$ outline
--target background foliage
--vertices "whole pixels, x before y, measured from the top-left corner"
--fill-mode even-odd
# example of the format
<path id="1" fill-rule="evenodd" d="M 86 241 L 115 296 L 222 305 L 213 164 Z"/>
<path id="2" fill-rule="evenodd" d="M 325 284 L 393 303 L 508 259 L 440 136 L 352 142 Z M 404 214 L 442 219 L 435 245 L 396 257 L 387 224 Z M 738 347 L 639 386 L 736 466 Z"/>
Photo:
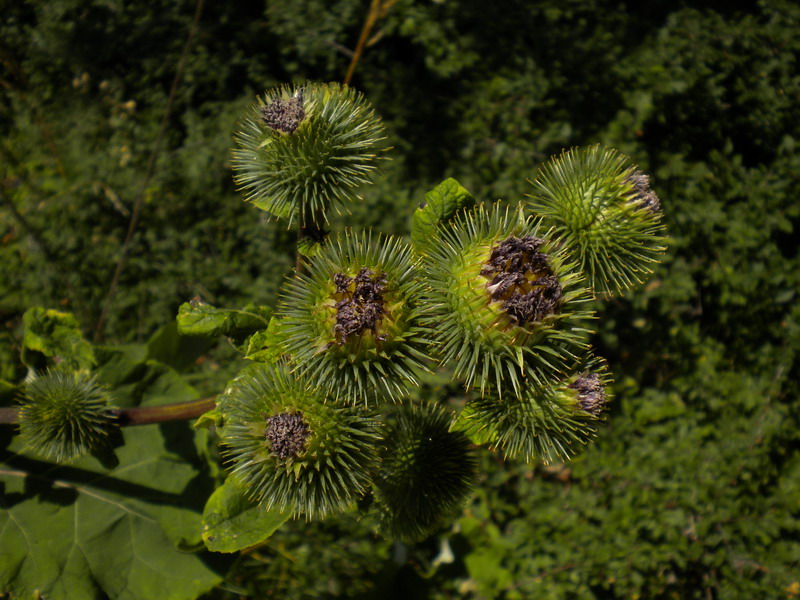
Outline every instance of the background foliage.
<path id="1" fill-rule="evenodd" d="M 671 237 L 667 258 L 645 289 L 599 308 L 599 349 L 614 371 L 616 400 L 598 441 L 571 464 L 546 468 L 500 463 L 485 454 L 486 481 L 447 537 L 408 547 L 380 540 L 369 522 L 343 517 L 318 523 L 288 522 L 263 546 L 239 559 L 215 597 L 274 597 L 587 598 L 791 598 L 800 596 L 800 406 L 796 376 L 800 333 L 798 230 L 800 183 L 800 37 L 800 7 L 789 0 L 765 0 L 745 8 L 719 2 L 509 0 L 487 18 L 485 1 L 397 1 L 380 21 L 353 80 L 386 120 L 394 150 L 383 180 L 366 192 L 364 201 L 334 223 L 370 226 L 388 233 L 407 233 L 411 211 L 435 183 L 454 176 L 479 200 L 523 198 L 540 162 L 566 147 L 600 142 L 620 149 L 652 175 Z M 34 304 L 73 313 L 88 337 L 92 337 L 146 167 L 195 6 L 187 2 L 56 1 L 26 3 L 4 0 L 0 20 L 0 171 L 0 317 L 0 380 L 19 381 L 26 373 L 19 360 L 23 311 Z M 229 163 L 233 125 L 258 92 L 281 82 L 342 80 L 368 6 L 358 0 L 206 3 L 152 178 L 144 192 L 142 219 L 104 333 L 105 341 L 130 344 L 128 353 L 100 357 L 109 374 L 150 367 L 156 391 L 175 366 L 144 342 L 194 295 L 218 305 L 271 304 L 293 260 L 294 235 L 242 203 L 232 184 Z M 222 345 L 191 364 L 187 377 L 197 390 L 183 390 L 173 399 L 216 393 L 242 364 Z M 4 510 L 22 511 L 36 489 L 19 490 L 4 483 Z M 199 559 L 187 565 L 208 589 L 226 571 Z M 162 431 L 151 443 L 163 457 L 186 448 Z M 183 480 L 208 485 L 210 465 L 187 465 Z M 434 376 L 420 392 L 447 399 L 455 391 Z M 139 389 L 130 403 L 148 402 L 147 390 Z"/>

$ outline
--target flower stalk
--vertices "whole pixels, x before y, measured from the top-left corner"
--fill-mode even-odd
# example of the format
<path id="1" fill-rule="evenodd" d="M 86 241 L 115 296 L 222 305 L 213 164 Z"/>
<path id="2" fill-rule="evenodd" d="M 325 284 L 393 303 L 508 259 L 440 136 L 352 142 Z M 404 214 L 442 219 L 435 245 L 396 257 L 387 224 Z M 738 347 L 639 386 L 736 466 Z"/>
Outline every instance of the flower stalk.
<path id="1" fill-rule="evenodd" d="M 121 427 L 143 425 L 180 420 L 190 420 L 198 417 L 215 408 L 215 396 L 201 399 L 156 406 L 111 409 L 107 412 Z M 13 425 L 19 423 L 19 407 L 0 407 L 0 425 L 5 424 Z"/>

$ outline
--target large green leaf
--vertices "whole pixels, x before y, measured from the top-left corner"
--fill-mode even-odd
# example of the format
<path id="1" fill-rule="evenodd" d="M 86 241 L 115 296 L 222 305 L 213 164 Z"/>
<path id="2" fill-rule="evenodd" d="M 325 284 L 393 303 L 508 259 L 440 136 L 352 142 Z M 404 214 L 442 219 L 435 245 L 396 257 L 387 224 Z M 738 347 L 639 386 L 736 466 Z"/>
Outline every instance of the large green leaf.
<path id="1" fill-rule="evenodd" d="M 214 336 L 223 335 L 235 338 L 241 338 L 253 332 L 267 327 L 273 310 L 268 307 L 249 304 L 241 309 L 230 309 L 216 308 L 210 305 L 195 300 L 180 305 L 177 318 L 178 332 L 183 335 L 206 336 Z"/>
<path id="2" fill-rule="evenodd" d="M 262 542 L 271 536 L 290 516 L 290 512 L 268 511 L 249 500 L 239 486 L 230 477 L 210 496 L 203 513 L 203 540 L 209 549 L 218 552 L 235 552 Z"/>
<path id="3" fill-rule="evenodd" d="M 257 332 L 249 338 L 245 355 L 246 359 L 262 362 L 274 363 L 287 353 L 285 346 L 285 333 L 280 320 L 273 316 L 270 320 L 268 328 Z"/>
<path id="4" fill-rule="evenodd" d="M 474 206 L 475 200 L 470 193 L 453 178 L 448 178 L 430 191 L 425 196 L 425 202 L 413 213 L 410 230 L 412 244 L 417 252 L 424 253 L 424 249 L 431 237 L 435 235 L 437 230 L 440 225 L 452 219 L 460 211 Z"/>
<path id="5" fill-rule="evenodd" d="M 173 367 L 179 371 L 183 371 L 194 365 L 196 360 L 209 349 L 213 342 L 208 336 L 188 335 L 180 335 L 177 323 L 173 321 L 162 327 L 153 334 L 147 343 L 148 357 Z"/>
<path id="6" fill-rule="evenodd" d="M 206 445 L 207 431 L 193 431 L 187 422 L 173 422 L 122 429 L 122 445 L 115 450 L 119 465 L 108 471 L 95 457 L 87 457 L 69 466 L 59 466 L 19 453 L 22 447 L 16 439 L 8 446 L 9 430 L 4 431 L 0 446 L 0 485 L 3 490 L 0 529 L 0 591 L 27 598 L 37 592 L 52 600 L 77 598 L 152 599 L 192 600 L 221 581 L 224 564 L 207 556 L 179 551 L 200 546 L 201 516 L 204 501 L 214 488 L 207 461 L 197 451 Z M 197 398 L 197 394 L 173 369 L 155 361 L 138 362 L 144 355 L 129 348 L 127 352 L 107 352 L 105 357 L 126 368 L 128 376 L 117 379 L 114 393 L 122 406 L 160 404 Z"/>
<path id="7" fill-rule="evenodd" d="M 30 598 L 36 591 L 51 599 L 98 598 L 105 594 L 114 599 L 191 599 L 210 589 L 221 580 L 221 575 L 198 555 L 179 552 L 162 526 L 170 522 L 185 530 L 188 522 L 194 522 L 199 531 L 200 521 L 194 497 L 205 488 L 197 469 L 169 448 L 157 425 L 124 430 L 125 446 L 119 449 L 120 466 L 107 472 L 94 458 L 87 458 L 73 466 L 63 467 L 4 451 L 0 456 L 0 483 L 4 488 L 0 520 L 0 591 Z"/>
<path id="8" fill-rule="evenodd" d="M 46 358 L 57 358 L 73 368 L 90 368 L 96 363 L 91 344 L 83 338 L 78 322 L 71 314 L 34 306 L 25 312 L 23 322 L 25 329 L 23 339 L 22 360 L 30 368 L 43 369 L 46 365 Z"/>

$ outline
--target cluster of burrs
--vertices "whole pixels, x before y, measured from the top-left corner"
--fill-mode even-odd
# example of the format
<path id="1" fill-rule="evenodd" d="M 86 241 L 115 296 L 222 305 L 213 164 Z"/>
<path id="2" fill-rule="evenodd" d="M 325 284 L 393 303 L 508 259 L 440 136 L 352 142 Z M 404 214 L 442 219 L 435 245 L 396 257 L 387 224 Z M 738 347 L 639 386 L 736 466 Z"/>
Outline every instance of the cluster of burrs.
<path id="1" fill-rule="evenodd" d="M 315 242 L 297 248 L 307 259 L 286 285 L 265 337 L 281 351 L 256 374 L 248 372 L 227 397 L 223 439 L 236 478 L 261 505 L 315 518 L 345 510 L 368 495 L 385 531 L 411 542 L 429 534 L 465 500 L 475 476 L 474 446 L 485 445 L 509 459 L 547 462 L 567 459 L 592 438 L 611 395 L 606 364 L 592 354 L 589 342 L 592 298 L 617 294 L 642 282 L 663 251 L 660 201 L 651 189 L 649 178 L 624 157 L 600 146 L 566 151 L 543 166 L 528 202 L 480 204 L 454 180 L 447 180 L 429 193 L 412 218 L 411 247 L 401 239 L 349 231 L 325 238 L 328 210 L 358 199 L 357 188 L 371 181 L 385 148 L 382 122 L 362 96 L 347 86 L 310 83 L 268 91 L 241 124 L 233 157 L 236 180 L 249 202 L 298 228 L 301 239 Z M 467 403 L 455 411 L 435 403 L 410 401 L 419 376 L 434 364 L 446 368 L 465 388 Z"/>

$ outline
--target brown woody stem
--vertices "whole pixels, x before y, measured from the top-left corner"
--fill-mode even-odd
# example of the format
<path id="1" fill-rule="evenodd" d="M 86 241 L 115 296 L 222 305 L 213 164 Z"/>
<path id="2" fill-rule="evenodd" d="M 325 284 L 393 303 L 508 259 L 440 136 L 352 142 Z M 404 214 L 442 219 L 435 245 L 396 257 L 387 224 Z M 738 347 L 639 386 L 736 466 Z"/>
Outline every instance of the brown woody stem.
<path id="1" fill-rule="evenodd" d="M 151 407 L 138 407 L 123 409 L 114 409 L 110 412 L 118 419 L 120 426 L 128 426 L 141 425 L 171 421 L 193 419 L 215 408 L 215 397 L 196 400 Z M 16 424 L 19 419 L 19 411 L 17 407 L 0 407 L 0 424 Z"/>

